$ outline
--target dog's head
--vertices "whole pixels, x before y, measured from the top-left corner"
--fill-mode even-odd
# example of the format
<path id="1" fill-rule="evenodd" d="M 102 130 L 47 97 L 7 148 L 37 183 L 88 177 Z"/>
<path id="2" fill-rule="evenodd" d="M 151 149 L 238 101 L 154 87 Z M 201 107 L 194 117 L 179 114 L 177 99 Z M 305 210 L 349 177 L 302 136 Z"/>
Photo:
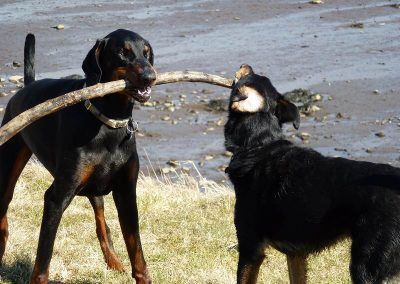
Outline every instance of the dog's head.
<path id="1" fill-rule="evenodd" d="M 234 86 L 231 93 L 229 107 L 230 111 L 239 114 L 241 113 L 246 114 L 253 113 L 268 112 L 276 116 L 280 125 L 289 122 L 293 122 L 293 126 L 298 129 L 300 122 L 300 117 L 299 112 L 296 106 L 284 98 L 275 88 L 267 77 L 255 74 L 251 66 L 243 64 L 236 73 Z"/>
<path id="2" fill-rule="evenodd" d="M 91 50 L 90 50 L 82 64 L 82 68 L 86 75 L 87 85 L 93 85 L 99 82 L 107 82 L 122 79 L 128 80 L 132 85 L 130 88 L 120 92 L 131 97 L 140 102 L 145 102 L 150 98 L 151 86 L 155 85 L 156 77 L 156 73 L 153 67 L 154 59 L 153 51 L 149 42 L 136 33 L 127 30 L 119 29 L 107 35 L 105 38 L 98 40 Z"/>

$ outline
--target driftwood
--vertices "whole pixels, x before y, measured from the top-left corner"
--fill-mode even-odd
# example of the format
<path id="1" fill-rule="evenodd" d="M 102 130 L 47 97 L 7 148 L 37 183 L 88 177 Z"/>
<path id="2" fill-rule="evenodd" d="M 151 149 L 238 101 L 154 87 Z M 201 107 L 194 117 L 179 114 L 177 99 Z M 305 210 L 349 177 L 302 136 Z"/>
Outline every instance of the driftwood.
<path id="1" fill-rule="evenodd" d="M 78 103 L 84 100 L 104 96 L 108 94 L 118 92 L 123 90 L 130 85 L 128 81 L 121 80 L 104 83 L 100 83 L 96 85 L 68 93 L 64 95 L 46 101 L 34 107 L 23 112 L 0 128 L 0 146 L 10 139 L 20 131 L 30 124 L 42 117 L 60 110 L 64 108 Z M 222 77 L 201 72 L 187 71 L 177 71 L 175 72 L 169 72 L 158 74 L 157 77 L 156 85 L 179 82 L 202 82 L 220 86 L 222 87 L 231 88 L 233 84 L 233 80 Z"/>

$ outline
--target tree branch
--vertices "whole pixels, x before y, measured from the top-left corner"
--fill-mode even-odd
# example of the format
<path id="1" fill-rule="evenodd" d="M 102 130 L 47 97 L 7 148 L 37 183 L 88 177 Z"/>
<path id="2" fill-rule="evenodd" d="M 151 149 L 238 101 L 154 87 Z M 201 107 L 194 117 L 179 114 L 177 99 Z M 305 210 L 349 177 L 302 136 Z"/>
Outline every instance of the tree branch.
<path id="1" fill-rule="evenodd" d="M 90 99 L 121 91 L 130 85 L 128 81 L 121 80 L 104 83 L 100 83 L 90 87 L 68 93 L 64 95 L 46 101 L 34 107 L 23 112 L 4 125 L 0 129 L 0 146 L 2 145 L 27 126 L 42 117 L 50 114 L 72 105 L 76 104 L 87 99 Z M 177 71 L 158 74 L 156 84 L 157 85 L 180 82 L 201 82 L 221 86 L 221 87 L 232 88 L 233 80 L 219 76 L 201 72 L 187 71 Z"/>

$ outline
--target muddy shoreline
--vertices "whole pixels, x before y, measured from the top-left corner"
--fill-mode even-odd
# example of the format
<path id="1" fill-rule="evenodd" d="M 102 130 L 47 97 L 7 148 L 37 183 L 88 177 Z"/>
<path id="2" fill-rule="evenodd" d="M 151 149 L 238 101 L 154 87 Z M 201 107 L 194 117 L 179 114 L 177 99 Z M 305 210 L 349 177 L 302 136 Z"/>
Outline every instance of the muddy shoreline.
<path id="1" fill-rule="evenodd" d="M 155 65 L 159 72 L 178 70 L 196 70 L 232 77 L 239 65 L 245 62 L 253 66 L 256 72 L 268 75 L 278 90 L 284 92 L 297 88 L 306 88 L 331 99 L 315 103 L 322 109 L 310 115 L 302 117 L 300 129 L 296 131 L 289 125 L 284 129 L 290 139 L 314 148 L 325 154 L 400 165 L 400 9 L 391 7 L 396 1 L 350 1 L 332 0 L 320 5 L 312 5 L 305 1 L 188 1 L 112 1 L 69 1 L 65 3 L 35 0 L 17 1 L 5 0 L 0 3 L 0 38 L 4 39 L 0 45 L 0 77 L 6 79 L 0 86 L 0 91 L 10 95 L 0 98 L 0 108 L 5 106 L 16 86 L 7 81 L 11 75 L 22 75 L 22 67 L 12 67 L 12 61 L 23 62 L 23 43 L 26 32 L 34 32 L 37 38 L 36 66 L 37 78 L 58 77 L 73 74 L 83 74 L 80 68 L 83 58 L 96 40 L 116 28 L 126 28 L 136 31 L 151 42 L 155 52 Z M 168 160 L 192 161 L 203 176 L 225 182 L 226 176 L 221 170 L 229 161 L 223 146 L 223 123 L 226 118 L 226 111 L 207 111 L 206 107 L 211 99 L 227 98 L 229 90 L 208 85 L 183 83 L 154 87 L 152 100 L 157 104 L 136 107 L 132 116 L 140 122 L 141 131 L 137 137 L 142 169 L 153 168 L 170 167 L 166 164 Z M 311 138 L 304 140 L 300 138 L 302 132 L 308 133 Z M 189 163 L 185 165 L 191 173 L 198 174 Z M 59 24 L 64 24 L 65 30 L 52 29 Z"/>

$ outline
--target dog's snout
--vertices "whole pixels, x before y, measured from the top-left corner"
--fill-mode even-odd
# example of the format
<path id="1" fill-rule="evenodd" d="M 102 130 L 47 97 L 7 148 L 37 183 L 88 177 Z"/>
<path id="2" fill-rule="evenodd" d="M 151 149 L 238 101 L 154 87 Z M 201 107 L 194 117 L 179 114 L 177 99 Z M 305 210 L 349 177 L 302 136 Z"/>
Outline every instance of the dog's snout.
<path id="1" fill-rule="evenodd" d="M 154 70 L 148 70 L 150 71 L 146 71 L 140 74 L 140 80 L 144 83 L 142 84 L 149 85 L 154 85 L 154 84 L 156 80 L 156 72 L 155 74 Z"/>

